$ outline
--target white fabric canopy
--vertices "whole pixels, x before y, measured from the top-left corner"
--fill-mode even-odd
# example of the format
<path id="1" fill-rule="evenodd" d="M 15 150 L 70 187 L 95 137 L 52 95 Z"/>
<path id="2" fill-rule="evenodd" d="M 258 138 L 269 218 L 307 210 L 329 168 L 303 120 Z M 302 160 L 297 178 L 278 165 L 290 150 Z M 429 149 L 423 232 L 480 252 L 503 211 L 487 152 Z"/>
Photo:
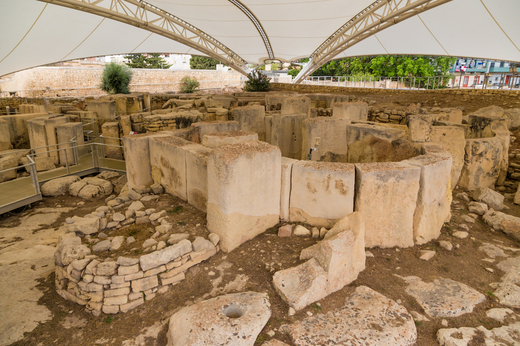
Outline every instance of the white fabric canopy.
<path id="1" fill-rule="evenodd" d="M 98 15 L 36 0 L 0 0 L 0 36 L 0 76 L 20 70 L 51 63 L 94 56 L 134 53 L 174 53 L 208 56 L 207 51 L 201 51 L 147 30 L 145 26 L 138 27 Z M 392 54 L 443 55 L 513 61 L 520 61 L 520 25 L 518 21 L 520 10 L 520 0 L 454 0 L 398 23 L 369 37 L 339 54 L 336 58 L 367 55 Z M 329 36 L 368 6 L 375 0 L 242 0 L 239 4 L 245 6 L 264 31 L 275 59 L 290 61 L 311 55 Z M 247 62 L 257 64 L 270 57 L 263 39 L 253 20 L 238 6 L 236 1 L 218 0 L 148 0 L 147 3 L 155 6 L 196 27 L 220 42 Z"/>

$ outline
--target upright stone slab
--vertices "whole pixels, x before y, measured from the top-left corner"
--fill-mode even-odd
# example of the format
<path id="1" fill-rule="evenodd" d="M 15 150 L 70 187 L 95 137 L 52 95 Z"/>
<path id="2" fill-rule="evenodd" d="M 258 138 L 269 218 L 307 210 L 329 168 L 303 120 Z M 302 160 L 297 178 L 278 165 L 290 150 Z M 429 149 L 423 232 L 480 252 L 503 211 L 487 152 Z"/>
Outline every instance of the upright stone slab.
<path id="1" fill-rule="evenodd" d="M 305 157 L 302 152 L 303 139 L 302 141 L 303 121 L 307 118 L 307 114 L 293 114 L 289 115 L 274 115 L 273 119 L 271 135 L 271 143 L 281 149 L 282 156 L 300 160 Z"/>
<path id="2" fill-rule="evenodd" d="M 169 136 L 150 137 L 150 159 L 152 171 L 152 178 L 155 183 L 160 183 L 164 188 L 166 192 L 187 201 L 186 154 L 187 148 L 191 146 L 195 147 L 198 145 L 180 138 Z"/>
<path id="3" fill-rule="evenodd" d="M 465 154 L 464 164 L 458 184 L 463 189 L 472 191 L 480 187 L 490 187 L 496 183 L 500 174 L 501 167 L 501 163 L 503 159 L 503 148 L 500 139 L 496 138 L 474 139 L 466 139 Z"/>
<path id="4" fill-rule="evenodd" d="M 69 165 L 74 163 L 74 155 L 72 147 L 71 139 L 75 138 L 78 152 L 79 156 L 78 158 L 87 154 L 88 154 L 88 148 L 84 146 L 83 128 L 82 123 L 65 123 L 67 124 L 60 125 L 56 127 L 56 131 L 59 144 L 59 160 L 61 165 L 69 164 Z"/>
<path id="5" fill-rule="evenodd" d="M 47 142 L 50 147 L 46 150 L 58 150 L 58 145 L 57 147 L 58 142 L 56 128 L 61 125 L 70 122 L 70 118 L 67 116 L 55 116 L 49 118 L 45 120 L 45 128 L 47 136 Z M 51 151 L 48 155 L 52 158 L 55 165 L 58 165 L 60 161 L 59 158 L 59 151 Z"/>
<path id="6" fill-rule="evenodd" d="M 266 141 L 265 118 L 265 107 L 259 105 L 257 106 L 252 106 L 240 107 L 233 109 L 233 119 L 239 123 L 239 129 L 243 131 L 252 131 L 258 133 L 258 139 L 262 141 Z"/>
<path id="7" fill-rule="evenodd" d="M 306 118 L 308 116 L 311 105 L 311 100 L 307 97 L 297 96 L 292 97 L 287 97 L 282 99 L 281 114 L 305 114 Z"/>
<path id="8" fill-rule="evenodd" d="M 191 141 L 199 144 L 201 143 L 204 135 L 212 133 L 221 132 L 228 132 L 235 131 L 239 130 L 239 125 L 237 121 L 217 121 L 213 122 L 199 122 L 191 124 L 190 130 L 191 132 Z"/>
<path id="9" fill-rule="evenodd" d="M 451 186 L 453 190 L 456 187 L 458 183 L 464 163 L 465 150 L 466 142 L 463 128 L 455 126 L 433 126 L 430 136 L 430 143 L 441 147 L 448 152 L 452 156 L 453 162 L 451 172 Z"/>
<path id="10" fill-rule="evenodd" d="M 88 111 L 96 113 L 98 118 L 104 119 L 108 121 L 116 119 L 116 108 L 115 101 L 90 100 L 88 100 L 87 105 Z"/>
<path id="11" fill-rule="evenodd" d="M 386 127 L 375 123 L 356 123 L 347 125 L 347 146 L 357 141 L 360 141 L 368 137 L 373 136 L 390 142 L 396 139 L 402 138 L 406 136 L 404 129 Z"/>
<path id="12" fill-rule="evenodd" d="M 281 153 L 278 148 L 259 141 L 249 141 L 216 149 L 208 158 L 208 193 L 207 224 L 208 230 L 219 235 L 222 250 L 229 252 L 244 242 L 253 238 L 279 222 L 281 178 Z"/>
<path id="13" fill-rule="evenodd" d="M 186 176 L 187 180 L 186 184 L 187 188 L 187 202 L 205 213 L 207 209 L 208 187 L 207 162 L 208 157 L 213 150 L 201 145 L 196 145 L 194 144 L 186 146 Z"/>
<path id="14" fill-rule="evenodd" d="M 421 168 L 403 163 L 390 162 L 386 163 L 368 163 L 356 164 L 356 185 L 355 210 L 364 213 L 366 225 L 365 247 L 410 247 L 414 245 L 413 236 L 413 218 L 417 203 L 420 180 Z"/>
<path id="15" fill-rule="evenodd" d="M 273 116 L 271 115 L 267 116 L 265 116 L 265 121 L 266 137 L 266 141 L 267 143 L 272 144 L 272 128 Z"/>
<path id="16" fill-rule="evenodd" d="M 9 123 L 6 120 L 0 119 L 0 151 L 4 151 L 8 150 L 12 148 L 11 141 L 11 136 L 9 127 Z"/>
<path id="17" fill-rule="evenodd" d="M 124 115 L 120 117 L 120 121 L 122 133 L 122 136 L 125 136 L 130 134 L 131 131 L 132 133 L 132 124 L 130 115 Z"/>
<path id="18" fill-rule="evenodd" d="M 416 114 L 407 116 L 407 121 L 409 129 L 410 137 L 411 141 L 416 142 L 429 142 L 431 138 L 431 135 L 433 123 L 433 118 L 431 114 Z"/>
<path id="19" fill-rule="evenodd" d="M 121 144 L 119 138 L 119 122 L 107 122 L 102 125 L 103 144 L 105 144 L 104 149 L 106 158 L 117 159 L 123 159 L 122 152 L 121 148 L 119 147 Z"/>
<path id="20" fill-rule="evenodd" d="M 317 162 L 309 161 L 302 161 L 293 164 L 292 173 L 290 205 L 290 222 L 304 222 L 314 226 L 332 227 L 338 220 L 353 212 L 354 208 L 354 197 L 355 169 L 354 164 Z"/>
<path id="21" fill-rule="evenodd" d="M 211 148 L 215 148 L 220 147 L 226 145 L 231 145 L 239 143 L 245 141 L 258 140 L 258 134 L 255 132 L 238 130 L 240 131 L 222 132 L 218 132 L 204 135 L 202 139 L 202 145 Z"/>
<path id="22" fill-rule="evenodd" d="M 351 121 L 367 121 L 368 115 L 368 105 L 364 102 L 343 102 L 341 103 L 337 103 L 333 105 L 333 117 L 347 117 L 351 119 Z"/>
<path id="23" fill-rule="evenodd" d="M 303 123 L 303 150 L 302 155 L 308 155 L 311 148 L 317 148 L 312 153 L 311 160 L 339 162 L 347 162 L 347 127 L 350 123 L 350 118 L 331 118 L 320 117 L 305 119 Z"/>
<path id="24" fill-rule="evenodd" d="M 298 160 L 282 157 L 281 164 L 281 188 L 280 211 L 280 219 L 284 221 L 289 221 L 290 219 L 289 215 L 290 201 L 290 197 L 292 186 L 291 179 L 292 181 L 292 167 Z"/>
<path id="25" fill-rule="evenodd" d="M 445 152 L 445 155 L 438 155 L 432 154 L 422 155 L 402 162 L 421 168 L 420 182 L 420 186 L 417 200 L 417 204 L 413 219 L 413 226 L 414 240 L 416 244 L 424 244 L 439 237 L 443 225 L 450 216 L 450 209 L 452 198 L 450 179 L 451 175 L 451 167 L 453 161 L 449 153 Z"/>
<path id="26" fill-rule="evenodd" d="M 28 114 L 20 114 L 4 116 L 1 118 L 9 122 L 9 125 L 11 140 L 12 143 L 17 143 L 21 144 L 25 143 L 29 144 L 28 126 L 27 122 L 32 119 L 50 116 L 46 113 L 32 113 Z"/>
<path id="27" fill-rule="evenodd" d="M 47 133 L 45 127 L 45 121 L 48 116 L 44 117 L 27 120 L 27 128 L 30 146 L 34 151 L 38 157 L 49 157 L 48 148 L 45 147 L 49 145 L 48 144 Z"/>

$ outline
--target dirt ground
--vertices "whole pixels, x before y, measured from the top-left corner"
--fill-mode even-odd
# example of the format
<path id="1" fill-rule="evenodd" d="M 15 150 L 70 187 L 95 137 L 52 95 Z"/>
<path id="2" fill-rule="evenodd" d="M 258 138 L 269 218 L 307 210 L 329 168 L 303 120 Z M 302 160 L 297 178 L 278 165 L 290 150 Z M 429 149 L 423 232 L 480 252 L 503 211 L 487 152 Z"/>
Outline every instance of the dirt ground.
<path id="1" fill-rule="evenodd" d="M 345 300 L 358 286 L 365 285 L 400 303 L 408 310 L 426 314 L 414 299 L 405 293 L 405 282 L 394 275 L 407 276 L 418 276 L 424 281 L 432 281 L 439 276 L 464 283 L 484 294 L 487 300 L 478 305 L 473 313 L 447 319 L 450 328 L 483 326 L 490 329 L 501 325 L 494 320 L 486 317 L 485 311 L 493 307 L 502 307 L 493 295 L 490 283 L 499 281 L 503 273 L 492 263 L 481 261 L 487 255 L 477 249 L 484 243 L 500 244 L 507 247 L 520 248 L 519 242 L 491 229 L 479 219 L 473 224 L 469 224 L 470 236 L 465 239 L 457 239 L 450 234 L 460 229 L 461 216 L 468 213 L 466 203 L 454 198 L 451 221 L 444 226 L 439 240 L 450 240 L 455 248 L 451 251 L 442 250 L 437 241 L 410 248 L 368 249 L 375 257 L 367 257 L 366 268 L 353 283 L 320 301 L 305 308 L 292 316 L 288 316 L 288 306 L 275 291 L 272 282 L 272 276 L 276 271 L 300 264 L 299 255 L 301 250 L 315 243 L 316 239 L 295 237 L 279 238 L 276 234 L 278 225 L 227 254 L 222 252 L 188 271 L 185 280 L 137 308 L 125 314 L 93 316 L 85 311 L 84 307 L 63 299 L 55 292 L 54 273 L 42 279 L 37 287 L 44 293 L 38 303 L 48 308 L 52 312 L 53 320 L 42 324 L 13 345 L 67 345 L 82 346 L 99 345 L 166 345 L 167 322 L 170 316 L 184 306 L 225 293 L 231 293 L 249 290 L 268 294 L 273 314 L 254 345 L 260 345 L 271 338 L 267 332 L 275 330 L 275 338 L 293 345 L 287 335 L 277 331 L 281 325 L 304 319 L 309 314 L 324 313 L 343 306 Z M 464 107 L 466 114 L 485 106 L 491 105 L 520 108 L 520 98 L 494 95 L 467 96 L 439 94 L 431 95 L 410 93 L 390 95 L 355 95 L 376 100 L 376 104 L 394 104 L 404 106 L 418 102 L 427 107 Z M 164 194 L 154 208 L 172 211 L 169 216 L 179 231 L 207 237 L 205 215 L 179 199 Z M 80 198 L 68 197 L 46 198 L 32 208 L 51 207 L 76 207 L 64 215 L 51 226 L 56 228 L 62 225 L 66 217 L 77 215 L 82 216 L 105 204 L 103 200 L 87 201 L 77 208 Z M 417 346 L 438 345 L 436 338 L 437 329 L 443 328 L 440 318 L 429 318 L 429 321 L 416 322 L 418 335 Z M 20 216 L 32 211 L 22 209 L 0 216 L 0 227 L 11 227 L 18 224 Z M 419 260 L 420 251 L 425 249 L 436 250 L 436 255 L 429 261 Z M 509 214 L 520 216 L 520 207 L 506 200 Z M 123 229 L 111 235 L 123 234 L 128 237 L 130 231 Z M 511 149 L 520 149 L 520 140 Z M 486 268 L 492 268 L 494 272 L 489 272 Z M 460 191 L 455 189 L 454 196 Z M 514 159 L 518 164 L 520 159 Z"/>

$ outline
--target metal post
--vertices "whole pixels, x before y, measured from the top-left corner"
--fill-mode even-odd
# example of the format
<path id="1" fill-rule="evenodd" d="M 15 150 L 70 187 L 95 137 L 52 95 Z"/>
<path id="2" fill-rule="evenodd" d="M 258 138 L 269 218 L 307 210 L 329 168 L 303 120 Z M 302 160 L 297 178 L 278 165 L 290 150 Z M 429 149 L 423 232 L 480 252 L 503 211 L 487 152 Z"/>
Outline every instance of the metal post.
<path id="1" fill-rule="evenodd" d="M 64 149 L 65 158 L 66 164 L 67 174 L 70 174 L 69 165 L 68 160 L 67 149 Z"/>

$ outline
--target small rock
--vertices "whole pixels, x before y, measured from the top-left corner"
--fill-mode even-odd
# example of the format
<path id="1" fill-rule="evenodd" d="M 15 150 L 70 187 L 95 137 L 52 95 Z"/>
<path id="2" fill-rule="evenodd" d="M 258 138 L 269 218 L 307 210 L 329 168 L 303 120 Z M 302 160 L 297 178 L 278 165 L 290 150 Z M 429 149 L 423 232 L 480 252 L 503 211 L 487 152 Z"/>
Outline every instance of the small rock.
<path id="1" fill-rule="evenodd" d="M 290 237 L 292 234 L 292 225 L 288 224 L 283 226 L 278 229 L 278 237 Z"/>
<path id="2" fill-rule="evenodd" d="M 135 242 L 136 241 L 134 237 L 133 236 L 129 236 L 126 240 L 127 243 L 130 244 Z"/>
<path id="3" fill-rule="evenodd" d="M 373 253 L 372 253 L 369 251 L 365 251 L 365 256 L 368 257 L 372 257 L 373 258 L 374 257 Z"/>
<path id="4" fill-rule="evenodd" d="M 271 338 L 275 336 L 275 332 L 271 330 L 266 333 L 271 337 Z"/>
<path id="5" fill-rule="evenodd" d="M 157 245 L 157 250 L 160 250 L 166 247 L 166 243 L 164 241 L 160 241 Z"/>
<path id="6" fill-rule="evenodd" d="M 301 237 L 311 236 L 311 231 L 304 227 L 300 225 L 297 225 L 293 233 L 296 236 L 303 236 Z"/>
<path id="7" fill-rule="evenodd" d="M 148 239 L 143 243 L 142 247 L 144 248 L 148 248 L 149 247 L 157 244 L 157 241 L 154 239 Z"/>
<path id="8" fill-rule="evenodd" d="M 172 230 L 172 225 L 170 224 L 164 224 L 166 225 L 162 225 L 155 227 L 155 229 L 156 231 L 162 234 L 164 234 Z"/>
<path id="9" fill-rule="evenodd" d="M 483 202 L 493 209 L 499 211 L 503 209 L 504 196 L 498 192 L 492 190 L 486 187 L 487 188 L 478 188 L 474 191 L 472 196 L 474 200 L 479 202 Z"/>
<path id="10" fill-rule="evenodd" d="M 154 213 L 156 209 L 154 208 L 150 208 L 145 210 L 146 215 L 148 215 L 148 216 Z"/>
<path id="11" fill-rule="evenodd" d="M 479 215 L 483 215 L 488 211 L 488 207 L 487 204 L 478 202 L 470 202 L 468 205 L 468 210 L 473 213 L 475 213 Z"/>
<path id="12" fill-rule="evenodd" d="M 439 243 L 440 247 L 448 251 L 451 251 L 453 248 L 453 246 L 451 242 L 447 241 L 439 241 Z"/>
<path id="13" fill-rule="evenodd" d="M 218 234 L 214 233 L 210 233 L 208 237 L 208 238 L 212 243 L 215 246 L 217 246 L 220 240 L 220 238 Z"/>
<path id="14" fill-rule="evenodd" d="M 114 213 L 113 217 L 112 215 L 112 220 L 118 222 L 120 222 L 126 219 L 125 215 L 124 215 L 120 213 Z"/>
<path id="15" fill-rule="evenodd" d="M 139 210 L 144 209 L 144 206 L 142 202 L 138 201 L 134 201 L 128 208 L 130 210 L 135 210 L 135 211 Z"/>
<path id="16" fill-rule="evenodd" d="M 460 228 L 468 232 L 469 232 L 469 226 L 468 226 L 465 224 L 460 224 L 459 227 Z"/>
<path id="17" fill-rule="evenodd" d="M 118 250 L 121 246 L 125 240 L 124 236 L 116 236 L 112 241 L 112 245 L 110 249 L 112 251 Z"/>
<path id="18" fill-rule="evenodd" d="M 467 193 L 463 192 L 456 194 L 456 198 L 458 198 L 466 202 L 470 202 L 470 199 Z"/>
<path id="19" fill-rule="evenodd" d="M 127 194 L 130 199 L 136 201 L 140 200 L 142 196 L 142 195 L 136 192 L 132 189 L 129 189 Z"/>
<path id="20" fill-rule="evenodd" d="M 162 194 L 164 193 L 164 189 L 161 184 L 157 183 L 154 183 L 154 184 L 150 186 L 150 188 L 154 194 L 159 195 L 157 194 Z"/>
<path id="21" fill-rule="evenodd" d="M 289 306 L 288 315 L 288 316 L 292 316 L 295 315 L 296 312 L 294 308 L 290 307 Z"/>
<path id="22" fill-rule="evenodd" d="M 107 251 L 111 248 L 112 244 L 110 240 L 106 239 L 108 240 L 104 240 L 96 244 L 92 247 L 92 251 L 95 253 L 98 252 Z"/>
<path id="23" fill-rule="evenodd" d="M 208 276 L 212 276 L 216 275 L 216 273 L 212 271 L 210 271 L 209 273 L 208 271 Z"/>
<path id="24" fill-rule="evenodd" d="M 448 327 L 448 321 L 444 319 L 442 319 L 441 324 L 442 326 L 447 327 Z"/>
<path id="25" fill-rule="evenodd" d="M 108 235 L 102 232 L 101 231 L 98 235 L 98 238 L 101 239 L 107 239 L 108 237 Z"/>
<path id="26" fill-rule="evenodd" d="M 65 220 L 66 223 L 69 224 L 73 224 L 74 222 L 74 221 L 71 217 L 67 217 Z"/>
<path id="27" fill-rule="evenodd" d="M 320 236 L 320 232 L 318 228 L 317 227 L 313 227 L 312 230 L 312 237 L 315 238 L 319 238 Z"/>
<path id="28" fill-rule="evenodd" d="M 464 222 L 472 223 L 476 222 L 474 221 L 476 220 L 468 215 L 462 215 L 461 218 Z"/>
<path id="29" fill-rule="evenodd" d="M 486 268 L 487 271 L 491 273 L 494 273 L 494 270 L 491 268 Z"/>
<path id="30" fill-rule="evenodd" d="M 149 217 L 150 220 L 153 221 L 158 220 L 158 219 L 167 215 L 167 212 L 164 210 L 161 211 L 156 213 L 151 214 Z"/>
<path id="31" fill-rule="evenodd" d="M 321 226 L 320 233 L 320 239 L 323 239 L 324 238 L 328 231 L 326 228 L 322 227 Z"/>
<path id="32" fill-rule="evenodd" d="M 421 254 L 420 259 L 423 260 L 427 261 L 434 257 L 436 253 L 435 251 L 427 250 L 420 250 Z"/>
<path id="33" fill-rule="evenodd" d="M 119 222 L 115 221 L 110 222 L 108 223 L 106 228 L 108 229 L 112 229 L 117 227 L 119 224 Z"/>
<path id="34" fill-rule="evenodd" d="M 453 236 L 460 239 L 464 239 L 468 237 L 468 232 L 462 231 L 455 231 L 457 232 L 453 232 L 452 235 Z"/>
<path id="35" fill-rule="evenodd" d="M 168 244 L 172 245 L 177 243 L 181 241 L 189 238 L 189 234 L 187 233 L 174 233 L 176 234 L 171 234 L 168 240 L 167 241 Z"/>

